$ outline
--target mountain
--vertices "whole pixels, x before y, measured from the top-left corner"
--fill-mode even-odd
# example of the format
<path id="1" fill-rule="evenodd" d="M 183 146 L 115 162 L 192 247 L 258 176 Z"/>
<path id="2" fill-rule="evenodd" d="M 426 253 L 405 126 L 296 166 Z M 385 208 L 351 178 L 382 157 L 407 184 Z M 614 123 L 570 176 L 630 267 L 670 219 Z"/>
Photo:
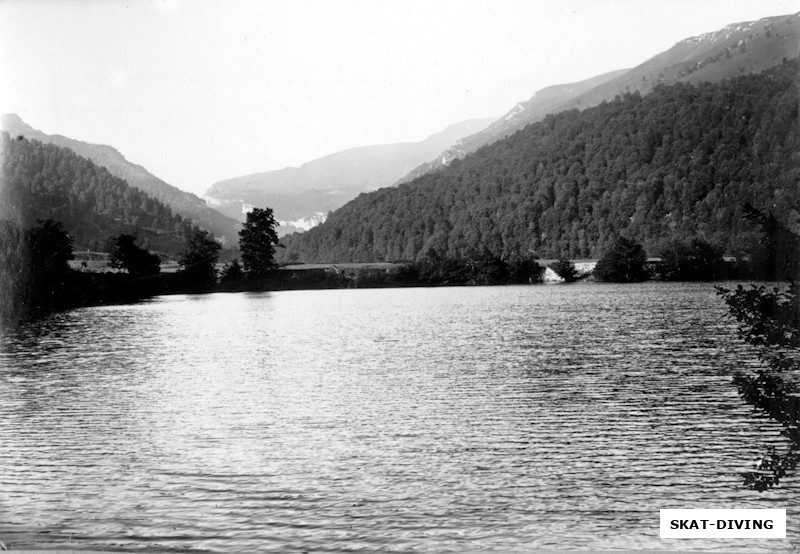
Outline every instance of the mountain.
<path id="1" fill-rule="evenodd" d="M 417 168 L 400 181 L 405 182 L 436 169 L 481 147 L 507 136 L 529 124 L 543 119 L 547 114 L 572 109 L 585 109 L 613 99 L 618 95 L 628 92 L 649 93 L 657 84 L 716 82 L 738 75 L 756 73 L 779 64 L 784 60 L 796 57 L 800 51 L 800 13 L 791 15 L 771 17 L 752 22 L 731 24 L 718 31 L 686 39 L 632 69 L 613 72 L 571 85 L 561 85 L 538 91 L 533 98 L 516 106 L 504 116 L 482 131 L 466 137 L 427 163 Z"/>
<path id="2" fill-rule="evenodd" d="M 465 137 L 452 144 L 435 158 L 417 167 L 397 182 L 407 182 L 428 172 L 448 164 L 483 145 L 500 139 L 532 122 L 540 120 L 549 113 L 553 113 L 559 106 L 581 94 L 613 79 L 629 71 L 624 69 L 608 73 L 579 82 L 549 86 L 536 92 L 529 100 L 519 103 L 506 114 L 479 132 Z"/>
<path id="3" fill-rule="evenodd" d="M 339 207 L 362 192 L 390 185 L 413 168 L 440 152 L 460 138 L 488 125 L 494 119 L 475 119 L 453 125 L 421 142 L 389 144 L 353 148 L 308 162 L 300 166 L 265 172 L 230 179 L 213 184 L 205 195 L 206 201 L 230 216 L 244 220 L 244 212 L 250 207 L 271 207 L 284 229 L 296 229 L 315 220 L 323 219 L 328 212 Z"/>
<path id="4" fill-rule="evenodd" d="M 169 207 L 112 174 L 106 169 L 66 148 L 19 136 L 11 137 L 3 131 L 0 135 L 0 147 L 3 154 L 0 178 L 0 218 L 22 229 L 33 227 L 40 220 L 52 219 L 62 224 L 73 239 L 76 250 L 103 251 L 106 240 L 124 233 L 129 234 L 136 233 L 141 247 L 157 251 L 168 258 L 174 257 L 183 249 L 185 234 L 192 230 L 191 222 L 173 213 Z"/>
<path id="5" fill-rule="evenodd" d="M 328 262 L 366 262 L 416 259 L 432 251 L 455 258 L 483 251 L 505 258 L 534 253 L 544 257 L 599 257 L 620 234 L 641 242 L 651 254 L 673 239 L 700 237 L 720 245 L 730 254 L 741 255 L 753 251 L 759 236 L 743 216 L 745 202 L 774 213 L 783 222 L 797 221 L 800 203 L 800 126 L 798 122 L 800 62 L 797 57 L 758 74 L 738 76 L 715 83 L 657 85 L 646 96 L 635 90 L 583 111 L 575 109 L 553 114 L 436 171 L 399 186 L 363 194 L 331 214 L 325 223 L 307 232 L 286 237 L 279 255 L 283 261 Z"/>
<path id="6" fill-rule="evenodd" d="M 47 144 L 52 144 L 68 148 L 98 165 L 107 168 L 110 173 L 167 205 L 176 213 L 214 234 L 216 238 L 224 243 L 237 244 L 240 224 L 235 220 L 226 216 L 211 208 L 196 195 L 179 190 L 151 174 L 143 167 L 130 162 L 119 152 L 111 146 L 86 143 L 59 135 L 49 135 L 33 128 L 15 114 L 4 114 L 0 119 L 0 128 L 14 137 L 23 136 L 29 139 L 35 139 Z"/>

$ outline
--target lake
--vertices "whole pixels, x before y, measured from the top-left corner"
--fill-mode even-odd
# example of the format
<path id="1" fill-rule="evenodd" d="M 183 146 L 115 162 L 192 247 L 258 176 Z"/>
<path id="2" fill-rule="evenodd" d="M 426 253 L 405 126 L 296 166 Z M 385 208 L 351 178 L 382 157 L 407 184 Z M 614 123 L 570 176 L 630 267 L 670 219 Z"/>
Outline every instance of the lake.
<path id="1" fill-rule="evenodd" d="M 628 285 L 580 283 L 574 285 L 297 291 L 160 297 L 140 304 L 78 309 L 3 336 L 0 368 L 0 540 L 13 549 L 67 549 L 165 552 L 529 550 L 534 549 L 703 549 L 727 551 L 792 551 L 800 546 L 797 503 L 800 479 L 796 472 L 775 489 L 761 493 L 744 489 L 740 475 L 771 446 L 787 448 L 779 426 L 741 401 L 731 381 L 733 372 L 758 366 L 754 353 L 737 338 L 734 324 L 712 285 L 655 283 Z M 661 508 L 787 508 L 787 540 L 659 540 L 658 523 Z"/>

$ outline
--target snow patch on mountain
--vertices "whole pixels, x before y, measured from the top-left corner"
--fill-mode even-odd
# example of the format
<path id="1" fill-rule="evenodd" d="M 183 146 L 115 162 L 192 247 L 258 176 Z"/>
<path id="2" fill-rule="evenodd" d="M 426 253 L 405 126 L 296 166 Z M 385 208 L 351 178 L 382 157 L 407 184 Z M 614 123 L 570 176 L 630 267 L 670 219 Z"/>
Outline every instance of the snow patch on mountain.
<path id="1" fill-rule="evenodd" d="M 291 221 L 278 221 L 278 224 L 283 227 L 292 227 L 306 231 L 324 222 L 327 218 L 327 214 L 316 211 L 314 216 L 301 218 Z"/>
<path id="2" fill-rule="evenodd" d="M 717 31 L 706 33 L 686 39 L 677 44 L 696 45 L 703 42 L 714 42 L 722 40 L 727 40 L 735 33 L 745 32 L 751 30 L 758 22 L 754 21 L 752 22 L 748 22 L 731 24 Z"/>
<path id="3" fill-rule="evenodd" d="M 518 114 L 524 111 L 525 107 L 523 103 L 519 103 L 505 116 L 504 116 L 503 120 L 507 121 L 517 118 Z"/>

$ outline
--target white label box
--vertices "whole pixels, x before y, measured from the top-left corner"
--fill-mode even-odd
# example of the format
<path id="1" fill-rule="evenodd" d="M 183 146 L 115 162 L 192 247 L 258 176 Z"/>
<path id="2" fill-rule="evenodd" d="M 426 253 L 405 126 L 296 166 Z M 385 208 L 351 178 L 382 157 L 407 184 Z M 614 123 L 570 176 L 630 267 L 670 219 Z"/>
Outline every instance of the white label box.
<path id="1" fill-rule="evenodd" d="M 661 509 L 660 514 L 660 538 L 786 538 L 786 509 Z"/>

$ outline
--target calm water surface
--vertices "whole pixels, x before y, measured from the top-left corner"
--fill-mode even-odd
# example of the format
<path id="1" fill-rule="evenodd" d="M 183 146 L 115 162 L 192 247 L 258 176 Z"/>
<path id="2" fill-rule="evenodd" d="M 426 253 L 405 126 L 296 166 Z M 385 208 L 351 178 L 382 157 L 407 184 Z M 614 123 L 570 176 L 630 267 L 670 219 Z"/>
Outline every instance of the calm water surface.
<path id="1" fill-rule="evenodd" d="M 9 548 L 174 551 L 398 550 L 661 549 L 741 551 L 795 550 L 800 546 L 798 474 L 765 494 L 742 489 L 739 474 L 771 445 L 785 446 L 777 425 L 742 403 L 731 383 L 732 373 L 758 363 L 736 336 L 723 304 L 710 285 L 654 283 L 622 286 L 585 283 L 571 286 L 305 291 L 162 297 L 142 304 L 76 310 L 2 338 L 0 373 L 0 538 Z M 662 541 L 658 538 L 659 508 L 788 508 L 788 540 Z"/>

